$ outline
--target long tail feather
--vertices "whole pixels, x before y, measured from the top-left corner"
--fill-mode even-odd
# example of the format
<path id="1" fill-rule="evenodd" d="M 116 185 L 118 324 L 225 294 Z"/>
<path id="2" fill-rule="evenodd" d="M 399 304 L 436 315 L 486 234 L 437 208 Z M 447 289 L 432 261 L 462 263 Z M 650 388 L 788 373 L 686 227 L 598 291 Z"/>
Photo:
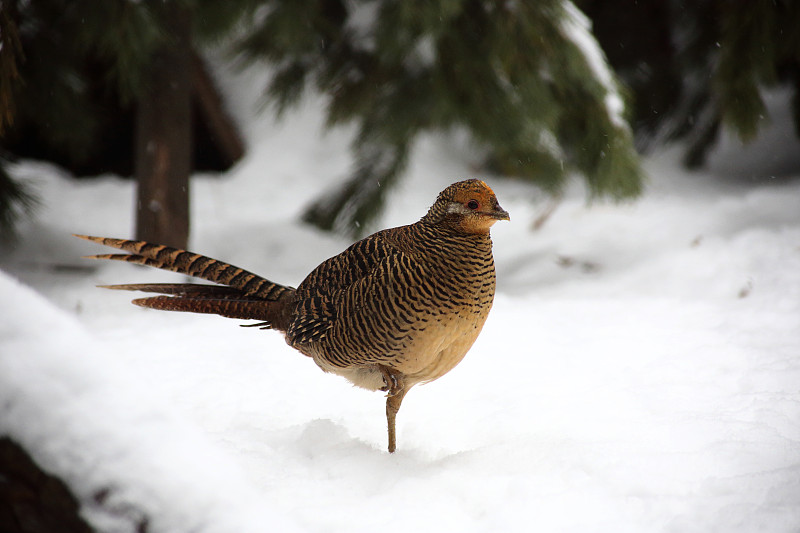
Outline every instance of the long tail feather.
<path id="1" fill-rule="evenodd" d="M 136 299 L 131 303 L 144 307 L 161 310 L 190 312 L 194 313 L 217 314 L 228 318 L 254 320 L 260 320 L 260 327 L 273 327 L 280 330 L 285 329 L 280 316 L 283 303 L 260 300 L 236 300 L 214 299 L 203 296 L 198 298 L 190 298 L 166 296 L 156 296 Z"/>
<path id="2" fill-rule="evenodd" d="M 206 284 L 143 283 L 139 284 L 127 284 L 101 285 L 98 287 L 107 289 L 118 290 L 137 291 L 162 294 L 189 298 L 208 299 L 222 299 L 264 301 L 263 299 L 253 296 L 244 294 L 238 289 L 230 287 Z"/>
<path id="3" fill-rule="evenodd" d="M 90 258 L 114 260 L 145 265 L 189 275 L 238 289 L 245 295 L 264 300 L 282 300 L 290 297 L 296 292 L 294 288 L 277 284 L 243 269 L 215 259 L 176 248 L 139 241 L 79 235 L 74 235 L 79 238 L 129 252 L 129 254 L 104 254 L 89 256 Z"/>

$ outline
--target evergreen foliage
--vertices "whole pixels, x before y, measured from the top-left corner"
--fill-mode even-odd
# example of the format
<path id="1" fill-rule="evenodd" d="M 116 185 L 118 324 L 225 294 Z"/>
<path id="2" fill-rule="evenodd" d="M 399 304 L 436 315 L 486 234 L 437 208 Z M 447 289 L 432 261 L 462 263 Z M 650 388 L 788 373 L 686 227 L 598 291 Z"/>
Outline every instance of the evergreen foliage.
<path id="1" fill-rule="evenodd" d="M 611 64 L 631 89 L 635 103 L 632 122 L 640 147 L 653 146 L 664 140 L 686 139 L 686 161 L 689 166 L 700 166 L 724 125 L 745 141 L 752 139 L 768 117 L 763 98 L 763 90 L 780 86 L 792 87 L 795 128 L 800 136 L 800 2 L 790 0 L 756 1 L 745 4 L 733 2 L 671 0 L 663 3 L 631 3 L 625 0 L 583 0 L 581 5 L 594 22 L 595 34 L 607 53 Z"/>
<path id="2" fill-rule="evenodd" d="M 14 102 L 13 93 L 16 85 L 20 82 L 19 75 L 18 62 L 24 59 L 16 21 L 17 19 L 15 5 L 2 0 L 0 4 L 0 139 L 5 130 L 13 124 L 14 114 Z M 34 197 L 26 191 L 23 185 L 13 179 L 6 171 L 10 160 L 0 146 L 0 238 L 9 239 L 14 237 L 14 227 L 21 213 L 29 212 L 34 202 Z"/>
<path id="3" fill-rule="evenodd" d="M 640 191 L 642 174 L 622 110 L 619 89 L 589 31 L 587 19 L 569 2 L 558 0 L 534 2 L 485 2 L 478 0 L 341 0 L 276 0 L 265 2 L 266 7 L 236 47 L 249 61 L 266 60 L 276 69 L 266 94 L 280 112 L 298 101 L 307 86 L 329 95 L 328 125 L 356 122 L 359 129 L 353 144 L 355 167 L 345 187 L 311 205 L 304 218 L 322 227 L 362 233 L 405 167 L 415 137 L 423 131 L 465 129 L 491 166 L 499 172 L 533 181 L 552 193 L 563 188 L 568 172 L 576 170 L 585 176 L 591 196 L 632 197 Z"/>
<path id="4" fill-rule="evenodd" d="M 154 52 L 170 39 L 170 33 L 158 15 L 162 2 L 152 1 L 132 2 L 125 0 L 113 0 L 98 2 L 91 0 L 38 0 L 29 2 L 19 2 L 17 22 L 26 60 L 20 64 L 21 82 L 13 93 L 18 123 L 24 125 L 25 131 L 9 132 L 9 135 L 32 135 L 51 152 L 78 163 L 98 157 L 96 141 L 112 110 L 129 108 L 135 99 L 145 88 L 146 73 Z"/>
<path id="5" fill-rule="evenodd" d="M 10 162 L 0 149 L 0 240 L 12 240 L 16 237 L 15 225 L 22 214 L 30 212 L 37 203 L 35 196 L 21 183 L 11 178 L 7 171 Z"/>

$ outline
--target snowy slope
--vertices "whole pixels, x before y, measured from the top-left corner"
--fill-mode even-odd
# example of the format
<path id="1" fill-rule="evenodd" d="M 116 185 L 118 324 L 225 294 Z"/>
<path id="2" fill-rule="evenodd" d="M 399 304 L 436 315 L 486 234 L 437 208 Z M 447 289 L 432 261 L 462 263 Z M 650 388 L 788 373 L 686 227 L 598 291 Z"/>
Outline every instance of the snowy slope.
<path id="1" fill-rule="evenodd" d="M 663 153 L 646 161 L 651 180 L 646 196 L 634 205 L 586 204 L 580 190 L 570 192 L 541 231 L 529 227 L 546 202 L 525 184 L 487 176 L 513 221 L 494 228 L 499 296 L 483 334 L 462 364 L 438 382 L 411 391 L 398 418 L 398 453 L 386 454 L 383 398 L 323 373 L 274 333 L 241 328 L 224 318 L 145 311 L 128 304 L 130 295 L 96 289 L 95 284 L 181 279 L 177 275 L 120 264 L 89 263 L 78 258 L 101 249 L 69 237 L 70 232 L 130 236 L 131 184 L 113 177 L 77 182 L 42 164 L 24 163 L 16 172 L 35 181 L 46 203 L 14 249 L 2 249 L 0 284 L 0 432 L 19 439 L 42 465 L 65 478 L 81 499 L 89 520 L 106 531 L 131 531 L 143 513 L 151 517 L 151 531 L 472 531 L 791 532 L 800 526 L 800 180 L 748 183 L 681 171 L 673 153 Z M 347 171 L 349 130 L 320 135 L 321 103 L 315 100 L 282 123 L 250 119 L 256 76 L 246 73 L 229 89 L 248 128 L 250 155 L 226 178 L 197 177 L 193 186 L 193 249 L 290 284 L 297 284 L 311 268 L 349 243 L 298 224 L 297 213 L 332 179 Z M 451 139 L 427 138 L 420 142 L 407 179 L 393 194 L 383 227 L 416 221 L 446 184 L 472 175 L 469 148 Z M 101 504 L 92 497 L 105 488 L 110 496 Z"/>

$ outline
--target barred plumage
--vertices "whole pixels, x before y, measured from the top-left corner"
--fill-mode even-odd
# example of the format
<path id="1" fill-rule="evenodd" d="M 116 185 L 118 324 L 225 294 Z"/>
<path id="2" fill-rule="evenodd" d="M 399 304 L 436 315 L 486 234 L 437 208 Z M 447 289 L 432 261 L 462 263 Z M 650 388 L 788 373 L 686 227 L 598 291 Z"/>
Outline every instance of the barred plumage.
<path id="1" fill-rule="evenodd" d="M 414 224 L 380 231 L 356 243 L 315 268 L 296 289 L 280 285 L 235 266 L 186 251 L 139 241 L 78 236 L 131 254 L 102 254 L 92 258 L 126 261 L 179 272 L 223 285 L 155 284 L 114 285 L 107 288 L 154 292 L 162 295 L 134 300 L 139 305 L 158 309 L 218 314 L 226 317 L 259 320 L 257 325 L 283 331 L 288 344 L 314 360 L 323 370 L 343 376 L 362 388 L 387 391 L 387 417 L 390 453 L 395 450 L 395 417 L 405 394 L 413 385 L 438 379 L 460 362 L 478 335 L 492 306 L 495 289 L 495 274 L 489 228 L 498 220 L 509 220 L 508 213 L 500 207 L 492 190 L 481 180 L 465 180 L 444 189 L 426 215 Z"/>

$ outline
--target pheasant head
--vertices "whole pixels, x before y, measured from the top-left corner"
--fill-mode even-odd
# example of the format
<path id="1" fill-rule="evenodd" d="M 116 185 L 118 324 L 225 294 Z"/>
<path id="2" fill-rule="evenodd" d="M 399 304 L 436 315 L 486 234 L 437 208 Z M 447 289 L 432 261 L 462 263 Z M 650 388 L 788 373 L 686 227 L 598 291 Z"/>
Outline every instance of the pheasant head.
<path id="1" fill-rule="evenodd" d="M 454 228 L 460 232 L 470 234 L 484 234 L 488 233 L 492 225 L 499 220 L 510 220 L 508 212 L 501 208 L 493 191 L 485 182 L 475 179 L 471 179 L 452 184 L 441 192 L 433 205 L 422 219 L 423 222 L 448 226 Z"/>

